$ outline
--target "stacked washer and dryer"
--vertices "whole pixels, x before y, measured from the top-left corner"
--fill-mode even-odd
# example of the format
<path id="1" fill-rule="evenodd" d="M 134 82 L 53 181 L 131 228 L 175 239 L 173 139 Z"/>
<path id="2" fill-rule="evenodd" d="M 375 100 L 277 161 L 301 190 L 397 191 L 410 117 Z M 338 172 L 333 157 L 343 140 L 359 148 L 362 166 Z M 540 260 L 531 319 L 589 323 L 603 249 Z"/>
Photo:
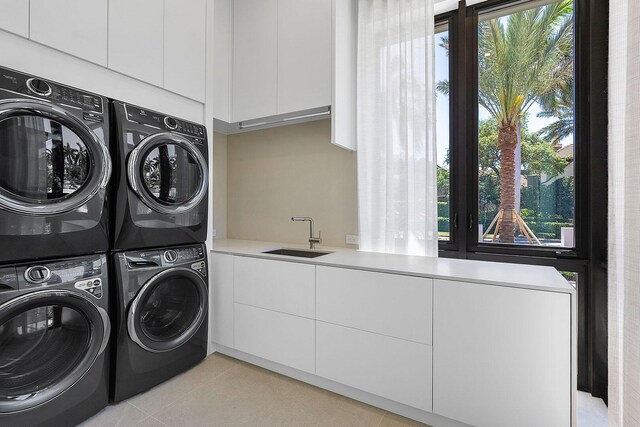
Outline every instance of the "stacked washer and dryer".
<path id="1" fill-rule="evenodd" d="M 8 69 L 0 68 L 0 425 L 23 426 L 72 426 L 98 412 L 112 401 L 118 401 L 145 390 L 197 364 L 206 354 L 208 292 L 206 255 L 207 201 L 208 180 L 206 131 L 203 126 L 164 115 Z"/>
<path id="2" fill-rule="evenodd" d="M 109 247 L 108 232 L 107 185 L 111 172 L 111 163 L 108 149 L 109 127 L 109 102 L 103 97 L 6 69 L 0 69 L 0 425 L 14 426 L 55 425 L 73 425 L 107 406 L 109 394 L 109 353 L 107 349 L 110 334 L 109 301 L 111 291 L 108 280 L 107 252 Z"/>
<path id="3" fill-rule="evenodd" d="M 113 182 L 115 199 L 112 211 L 112 234 L 115 303 L 115 371 L 111 389 L 113 401 L 120 401 L 147 389 L 192 367 L 206 357 L 207 337 L 208 283 L 205 241 L 208 215 L 208 188 L 206 127 L 115 100 L 112 104 L 115 172 Z"/>

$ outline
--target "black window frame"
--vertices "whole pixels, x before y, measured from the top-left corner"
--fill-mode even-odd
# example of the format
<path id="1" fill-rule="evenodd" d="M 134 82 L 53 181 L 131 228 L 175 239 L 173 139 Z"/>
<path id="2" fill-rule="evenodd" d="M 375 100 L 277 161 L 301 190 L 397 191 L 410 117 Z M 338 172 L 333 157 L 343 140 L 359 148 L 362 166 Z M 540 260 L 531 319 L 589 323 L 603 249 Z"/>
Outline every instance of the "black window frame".
<path id="1" fill-rule="evenodd" d="M 530 3 L 534 8 L 538 0 L 490 0 L 467 7 L 463 0 L 456 10 L 435 16 L 436 25 L 447 23 L 449 29 L 450 103 L 450 241 L 439 241 L 439 256 L 455 258 L 552 266 L 561 271 L 578 272 L 578 389 L 607 400 L 607 208 L 607 88 L 608 24 L 609 0 L 574 0 L 575 63 L 575 117 L 574 140 L 579 141 L 575 146 L 575 248 L 540 247 L 510 244 L 489 244 L 478 242 L 478 39 L 478 15 L 485 10 Z"/>

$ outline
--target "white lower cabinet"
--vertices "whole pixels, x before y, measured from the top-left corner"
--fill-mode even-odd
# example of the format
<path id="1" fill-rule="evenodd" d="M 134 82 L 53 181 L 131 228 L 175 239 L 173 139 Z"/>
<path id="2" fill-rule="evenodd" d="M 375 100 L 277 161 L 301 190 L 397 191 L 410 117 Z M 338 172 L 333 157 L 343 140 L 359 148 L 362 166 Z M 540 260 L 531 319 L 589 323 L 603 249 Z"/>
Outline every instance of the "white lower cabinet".
<path id="1" fill-rule="evenodd" d="M 235 349 L 247 353 L 309 373 L 315 373 L 315 321 L 309 319 L 236 303 L 234 312 L 235 326 Z"/>
<path id="2" fill-rule="evenodd" d="M 404 404 L 427 411 L 431 411 L 432 405 L 432 347 L 422 344 L 350 328 L 317 321 L 316 326 L 317 339 L 316 350 L 316 372 L 319 376 Z"/>
<path id="3" fill-rule="evenodd" d="M 301 263 L 271 260 L 247 257 L 236 257 L 234 270 L 235 274 L 235 302 L 313 319 L 315 318 L 315 266 Z"/>
<path id="4" fill-rule="evenodd" d="M 234 318 L 233 312 L 234 308 L 234 256 L 229 254 L 213 253 L 210 259 L 210 284 L 209 291 L 210 301 L 209 320 L 211 341 L 231 348 L 234 348 L 234 332 L 233 328 Z"/>
<path id="5" fill-rule="evenodd" d="M 332 267 L 316 266 L 316 312 L 318 320 L 426 344 L 431 345 L 432 325 L 432 279 L 426 278 Z"/>
<path id="6" fill-rule="evenodd" d="M 440 280 L 436 280 L 434 286 L 433 412 L 478 427 L 566 427 L 571 425 L 571 393 L 572 381 L 571 358 L 571 294 Z"/>

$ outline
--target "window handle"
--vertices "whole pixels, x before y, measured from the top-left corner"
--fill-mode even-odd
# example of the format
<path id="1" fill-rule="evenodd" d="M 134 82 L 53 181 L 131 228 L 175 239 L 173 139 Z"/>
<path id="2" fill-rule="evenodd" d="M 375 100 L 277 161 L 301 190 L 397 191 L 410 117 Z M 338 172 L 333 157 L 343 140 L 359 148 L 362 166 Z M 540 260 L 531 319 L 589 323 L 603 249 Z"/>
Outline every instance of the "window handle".
<path id="1" fill-rule="evenodd" d="M 458 212 L 455 212 L 453 218 L 453 228 L 454 230 L 458 230 L 458 225 L 459 227 L 458 220 Z"/>
<path id="2" fill-rule="evenodd" d="M 473 230 L 473 214 L 470 213 L 468 216 L 468 228 L 470 231 Z"/>

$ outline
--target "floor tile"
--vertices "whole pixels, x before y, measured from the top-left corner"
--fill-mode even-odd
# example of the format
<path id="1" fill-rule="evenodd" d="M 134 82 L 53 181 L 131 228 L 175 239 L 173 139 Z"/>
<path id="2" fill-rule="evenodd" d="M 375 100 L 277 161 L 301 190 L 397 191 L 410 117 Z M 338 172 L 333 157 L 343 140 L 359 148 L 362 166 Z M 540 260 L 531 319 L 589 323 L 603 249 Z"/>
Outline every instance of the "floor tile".
<path id="1" fill-rule="evenodd" d="M 154 418 L 150 416 L 149 416 L 143 420 L 135 425 L 134 427 L 167 427 L 166 424 L 165 424 Z"/>
<path id="2" fill-rule="evenodd" d="M 377 427 L 429 427 L 428 425 L 391 413 L 387 412 L 384 416 L 379 426 Z"/>
<path id="3" fill-rule="evenodd" d="M 159 411 L 165 407 L 185 398 L 187 394 L 196 389 L 209 385 L 212 379 L 228 370 L 237 364 L 235 360 L 223 355 L 214 353 L 192 369 L 166 382 L 161 384 L 146 392 L 140 394 L 131 398 L 127 401 L 136 407 L 151 415 Z"/>
<path id="4" fill-rule="evenodd" d="M 107 407 L 93 417 L 79 425 L 83 427 L 129 427 L 134 425 L 148 417 L 145 413 L 127 402 L 123 402 L 118 404 Z"/>
<path id="5" fill-rule="evenodd" d="M 291 388 L 280 377 L 249 365 L 239 365 L 212 379 L 209 386 L 196 390 L 188 394 L 187 399 L 169 406 L 154 414 L 156 418 L 170 426 L 210 426 L 257 425 L 258 421 L 279 405 L 285 405 L 291 392 Z"/>

